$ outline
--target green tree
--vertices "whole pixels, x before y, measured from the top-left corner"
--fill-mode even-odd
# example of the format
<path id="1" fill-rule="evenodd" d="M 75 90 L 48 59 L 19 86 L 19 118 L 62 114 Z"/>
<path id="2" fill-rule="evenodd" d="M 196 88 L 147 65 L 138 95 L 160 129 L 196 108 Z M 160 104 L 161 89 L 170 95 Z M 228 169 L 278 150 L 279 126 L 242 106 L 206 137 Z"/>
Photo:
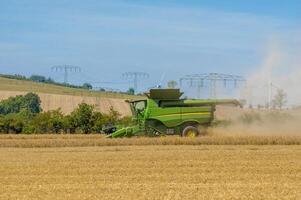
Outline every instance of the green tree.
<path id="1" fill-rule="evenodd" d="M 7 133 L 21 133 L 23 129 L 24 125 L 24 122 L 21 116 L 15 113 L 10 113 L 12 114 L 9 114 L 5 116 L 6 120 L 6 129 Z"/>
<path id="2" fill-rule="evenodd" d="M 7 115 L 1 115 L 0 118 L 0 127 L 1 133 L 9 133 L 10 131 L 10 121 L 11 123 L 10 117 L 9 119 Z"/>
<path id="3" fill-rule="evenodd" d="M 107 123 L 105 115 L 101 114 L 103 113 L 98 112 L 94 112 L 92 117 L 93 123 L 93 128 L 92 128 L 94 132 L 99 133 L 102 131 L 104 125 Z"/>
<path id="4" fill-rule="evenodd" d="M 114 109 L 111 105 L 110 110 L 108 116 L 109 123 L 116 124 L 119 120 L 121 116 L 121 115 L 118 111 L 114 110 Z"/>
<path id="5" fill-rule="evenodd" d="M 108 114 L 103 114 L 99 112 L 93 112 L 92 121 L 94 126 L 93 127 L 93 131 L 99 133 L 103 130 L 104 126 L 109 125 L 109 126 L 113 126 L 117 124 L 120 124 L 124 122 L 126 123 L 127 122 L 125 118 L 124 121 L 122 121 L 120 120 L 124 118 L 120 118 L 120 113 L 114 110 L 113 107 L 110 107 L 110 110 Z"/>
<path id="6" fill-rule="evenodd" d="M 35 82 L 44 82 L 42 83 L 46 82 L 47 82 L 47 81 L 46 77 L 39 75 L 32 75 L 32 77 L 31 75 L 29 79 Z"/>
<path id="7" fill-rule="evenodd" d="M 64 124 L 64 116 L 61 111 L 60 109 L 56 109 L 58 110 L 51 111 L 50 126 L 50 131 L 55 133 L 59 133 L 63 130 Z"/>
<path id="8" fill-rule="evenodd" d="M 84 83 L 82 87 L 82 88 L 90 90 L 94 87 L 92 85 L 88 83 Z"/>
<path id="9" fill-rule="evenodd" d="M 83 103 L 79 105 L 78 108 L 73 111 L 70 116 L 70 123 L 74 125 L 72 126 L 75 126 L 77 130 L 86 134 L 90 132 L 91 132 L 93 125 L 94 127 L 93 120 L 93 116 L 94 106 L 86 104 L 87 103 Z"/>
<path id="10" fill-rule="evenodd" d="M 38 95 L 33 93 L 29 93 L 25 95 L 22 102 L 21 107 L 22 109 L 26 109 L 33 113 L 40 113 L 42 111 L 41 106 L 41 101 Z"/>
<path id="11" fill-rule="evenodd" d="M 127 92 L 125 93 L 132 95 L 136 94 L 135 93 L 135 92 L 134 88 L 129 88 Z"/>
<path id="12" fill-rule="evenodd" d="M 35 116 L 29 126 L 34 129 L 25 129 L 28 130 L 34 130 L 34 133 L 44 134 L 45 133 L 60 133 L 63 129 L 63 123 L 64 117 L 60 109 L 56 109 L 58 110 L 54 110 L 41 113 Z"/>
<path id="13" fill-rule="evenodd" d="M 168 88 L 173 88 L 171 89 L 175 88 L 177 88 L 175 87 L 179 84 L 174 80 L 170 80 L 167 85 L 168 85 Z"/>
<path id="14" fill-rule="evenodd" d="M 4 115 L 0 115 L 0 132 L 3 133 L 5 132 L 5 116 Z"/>
<path id="15" fill-rule="evenodd" d="M 38 95 L 37 95 L 33 93 L 29 93 L 24 96 L 20 95 L 19 95 L 15 97 L 11 97 L 6 100 L 1 101 L 0 104 L 0 114 L 6 115 L 7 114 L 14 113 L 18 113 L 23 109 L 25 109 L 33 113 L 39 113 L 42 111 L 41 106 L 41 101 Z"/>
<path id="16" fill-rule="evenodd" d="M 124 117 L 123 117 L 119 119 L 119 123 L 124 126 L 129 126 L 133 123 L 132 118 L 131 116 L 126 116 Z"/>
<path id="17" fill-rule="evenodd" d="M 3 133 L 19 133 L 23 132 L 25 126 L 30 123 L 34 115 L 32 113 L 27 110 L 21 110 L 21 112 L 17 113 L 12 113 L 5 115 L 1 115 L 0 118 L 0 131 Z"/>
<path id="18" fill-rule="evenodd" d="M 72 119 L 71 115 L 68 115 L 64 117 L 63 120 L 63 131 L 66 133 L 70 133 L 72 134 L 76 132 L 76 124 L 74 119 L 73 121 L 73 117 Z"/>
<path id="19" fill-rule="evenodd" d="M 287 94 L 283 91 L 285 90 L 279 89 L 278 88 L 276 95 L 275 95 L 273 100 L 272 101 L 272 106 L 279 109 L 282 109 L 283 107 L 287 102 Z"/>
<path id="20" fill-rule="evenodd" d="M 22 96 L 20 94 L 19 96 L 13 97 L 11 97 L 7 99 L 0 102 L 0 114 L 6 115 L 10 113 L 16 113 L 20 111 L 21 104 L 21 100 Z"/>
<path id="21" fill-rule="evenodd" d="M 33 129 L 30 130 L 34 132 L 34 133 L 43 134 L 49 133 L 48 132 L 49 128 L 49 124 L 50 114 L 49 112 L 43 112 L 45 113 L 41 113 L 35 117 L 29 125 L 29 126 L 33 128 Z M 27 131 L 27 128 L 26 129 Z"/>

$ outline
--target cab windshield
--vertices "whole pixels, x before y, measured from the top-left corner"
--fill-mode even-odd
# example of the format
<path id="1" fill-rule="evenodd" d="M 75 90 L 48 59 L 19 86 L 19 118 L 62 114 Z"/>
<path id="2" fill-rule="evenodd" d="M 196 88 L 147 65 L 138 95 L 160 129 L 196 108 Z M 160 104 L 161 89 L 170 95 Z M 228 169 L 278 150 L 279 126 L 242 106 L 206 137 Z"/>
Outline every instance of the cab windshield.
<path id="1" fill-rule="evenodd" d="M 135 113 L 136 114 L 144 112 L 144 111 L 146 107 L 146 101 L 136 101 L 138 102 L 134 102 L 133 105 L 133 110 Z"/>

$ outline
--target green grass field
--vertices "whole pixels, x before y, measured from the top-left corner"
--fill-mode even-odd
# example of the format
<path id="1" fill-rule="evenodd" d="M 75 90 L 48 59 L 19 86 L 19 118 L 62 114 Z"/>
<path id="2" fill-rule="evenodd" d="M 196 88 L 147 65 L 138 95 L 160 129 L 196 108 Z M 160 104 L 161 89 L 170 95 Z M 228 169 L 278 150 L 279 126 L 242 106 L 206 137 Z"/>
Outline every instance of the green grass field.
<path id="1" fill-rule="evenodd" d="M 61 86 L 49 84 L 41 83 L 36 83 L 31 81 L 23 80 L 17 80 L 0 77 L 0 90 L 5 91 L 12 91 L 29 92 L 44 93 L 51 94 L 55 94 L 70 95 L 77 96 L 98 97 L 118 98 L 127 99 L 134 99 L 139 98 L 139 97 L 132 95 L 122 94 L 109 92 L 105 92 L 89 91 L 90 90 L 72 88 Z"/>

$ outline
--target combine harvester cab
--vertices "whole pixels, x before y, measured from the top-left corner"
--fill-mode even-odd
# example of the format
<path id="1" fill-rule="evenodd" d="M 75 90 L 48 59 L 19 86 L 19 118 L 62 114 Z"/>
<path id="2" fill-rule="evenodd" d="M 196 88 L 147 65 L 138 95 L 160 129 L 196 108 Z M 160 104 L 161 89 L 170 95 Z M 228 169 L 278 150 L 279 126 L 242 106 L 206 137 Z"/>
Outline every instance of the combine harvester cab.
<path id="1" fill-rule="evenodd" d="M 179 89 L 151 89 L 149 93 L 146 93 L 147 99 L 131 101 L 127 101 L 130 105 L 133 115 L 133 122 L 135 123 L 133 126 L 120 129 L 108 136 L 110 138 L 128 137 L 144 135 L 147 136 L 174 135 L 179 135 L 185 137 L 195 137 L 199 135 L 203 135 L 214 119 L 214 114 L 216 105 L 226 104 L 230 104 L 238 106 L 241 106 L 240 102 L 232 99 L 218 100 L 211 99 L 207 100 L 198 100 L 190 99 L 192 100 L 181 99 L 182 94 Z"/>

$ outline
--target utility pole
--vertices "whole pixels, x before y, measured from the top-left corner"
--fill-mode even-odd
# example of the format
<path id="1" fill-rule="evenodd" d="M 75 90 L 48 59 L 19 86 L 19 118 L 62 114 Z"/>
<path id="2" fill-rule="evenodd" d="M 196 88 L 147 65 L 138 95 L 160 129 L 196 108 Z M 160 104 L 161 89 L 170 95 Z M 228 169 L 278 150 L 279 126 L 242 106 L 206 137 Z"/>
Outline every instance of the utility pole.
<path id="1" fill-rule="evenodd" d="M 197 90 L 197 98 L 200 99 L 201 97 L 201 93 L 202 89 L 204 86 L 204 80 L 197 80 L 197 84 L 196 82 L 197 86 L 196 84 Z"/>
<path id="2" fill-rule="evenodd" d="M 137 93 L 138 87 L 138 81 L 140 80 L 149 78 L 149 74 L 144 72 L 126 72 L 122 74 L 123 78 L 131 80 L 134 82 L 134 89 L 135 93 Z"/>
<path id="3" fill-rule="evenodd" d="M 77 66 L 69 65 L 56 65 L 58 66 L 53 66 L 51 69 L 52 71 L 57 72 L 63 72 L 64 76 L 64 83 L 66 84 L 68 83 L 68 79 L 69 73 L 74 72 L 80 72 L 81 70 L 81 68 Z"/>

